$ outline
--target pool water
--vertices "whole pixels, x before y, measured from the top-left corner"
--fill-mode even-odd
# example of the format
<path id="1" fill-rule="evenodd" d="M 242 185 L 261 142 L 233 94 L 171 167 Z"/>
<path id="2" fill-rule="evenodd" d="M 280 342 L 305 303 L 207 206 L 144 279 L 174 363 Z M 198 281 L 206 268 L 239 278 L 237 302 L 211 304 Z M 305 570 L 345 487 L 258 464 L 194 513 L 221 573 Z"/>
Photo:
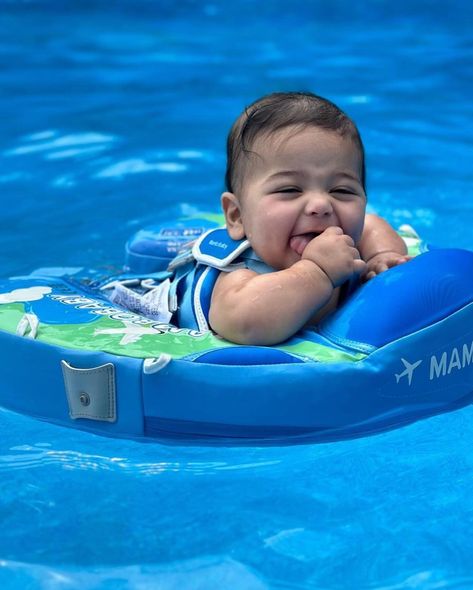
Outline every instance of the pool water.
<path id="1" fill-rule="evenodd" d="M 367 153 L 369 205 L 395 224 L 412 223 L 428 242 L 473 249 L 473 172 L 471 79 L 473 75 L 472 4 L 454 0 L 446 8 L 424 0 L 402 3 L 339 0 L 254 3 L 249 0 L 219 1 L 120 0 L 111 4 L 92 0 L 72 2 L 0 0 L 0 98 L 3 132 L 0 138 L 0 244 L 2 275 L 20 274 L 41 266 L 121 266 L 125 239 L 140 227 L 181 214 L 215 209 L 223 183 L 225 135 L 242 107 L 264 93 L 277 90 L 312 90 L 335 101 L 359 122 Z M 241 448 L 167 445 L 105 438 L 58 427 L 0 409 L 0 589 L 34 589 L 299 589 L 471 589 L 473 585 L 473 454 L 473 407 L 380 435 L 330 444 Z"/>

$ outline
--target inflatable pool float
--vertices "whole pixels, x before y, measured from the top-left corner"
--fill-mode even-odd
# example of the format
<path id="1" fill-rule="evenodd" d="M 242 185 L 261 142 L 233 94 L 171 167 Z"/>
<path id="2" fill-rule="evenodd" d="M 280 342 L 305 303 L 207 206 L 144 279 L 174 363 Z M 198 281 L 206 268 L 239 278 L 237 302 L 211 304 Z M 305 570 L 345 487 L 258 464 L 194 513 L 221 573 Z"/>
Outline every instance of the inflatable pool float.
<path id="1" fill-rule="evenodd" d="M 241 346 L 226 342 L 209 331 L 191 330 L 144 317 L 111 303 L 106 294 L 111 279 L 78 269 L 41 269 L 27 275 L 0 281 L 0 344 L 2 352 L 0 406 L 44 420 L 105 435 L 130 438 L 229 443 L 328 441 L 375 433 L 467 405 L 473 398 L 473 252 L 456 249 L 427 249 L 409 228 L 401 232 L 415 258 L 410 262 L 387 271 L 364 285 L 338 310 L 315 329 L 305 329 L 277 347 Z M 219 224 L 219 218 L 192 218 L 141 230 L 127 244 L 125 273 L 112 280 L 131 283 L 155 280 L 184 244 Z"/>

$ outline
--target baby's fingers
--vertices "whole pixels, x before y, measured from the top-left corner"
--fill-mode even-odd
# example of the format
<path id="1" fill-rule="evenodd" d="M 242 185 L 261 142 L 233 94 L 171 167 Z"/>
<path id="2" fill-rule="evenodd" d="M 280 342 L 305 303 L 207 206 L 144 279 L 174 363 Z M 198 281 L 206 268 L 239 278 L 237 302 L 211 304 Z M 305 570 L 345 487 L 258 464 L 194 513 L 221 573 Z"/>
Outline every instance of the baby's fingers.
<path id="1" fill-rule="evenodd" d="M 353 265 L 353 269 L 355 274 L 359 274 L 360 275 L 364 273 L 366 269 L 366 264 L 363 260 L 359 259 L 355 259 Z"/>
<path id="2" fill-rule="evenodd" d="M 377 274 L 379 274 L 387 270 L 393 266 L 397 265 L 395 264 L 390 264 L 391 261 L 384 261 L 376 263 L 375 264 L 371 266 L 371 270 L 375 272 Z"/>
<path id="3" fill-rule="evenodd" d="M 376 275 L 377 274 L 373 271 L 371 271 L 362 276 L 362 282 L 366 282 L 375 277 Z"/>
<path id="4" fill-rule="evenodd" d="M 398 257 L 394 257 L 386 259 L 383 262 L 387 270 L 387 268 L 391 268 L 404 263 L 410 260 L 412 258 L 409 256 L 400 256 Z"/>
<path id="5" fill-rule="evenodd" d="M 370 263 L 366 264 L 365 269 L 365 274 L 362 275 L 362 281 L 367 281 L 373 278 L 377 275 L 389 269 L 385 262 L 379 262 L 374 264 Z"/>

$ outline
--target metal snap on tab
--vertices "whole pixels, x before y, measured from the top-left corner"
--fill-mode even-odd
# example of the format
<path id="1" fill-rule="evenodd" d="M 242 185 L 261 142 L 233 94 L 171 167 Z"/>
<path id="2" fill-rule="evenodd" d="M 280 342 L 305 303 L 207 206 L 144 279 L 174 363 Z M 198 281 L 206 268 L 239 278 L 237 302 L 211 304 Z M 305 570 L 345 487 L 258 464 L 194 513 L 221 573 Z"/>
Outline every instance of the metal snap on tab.
<path id="1" fill-rule="evenodd" d="M 81 392 L 79 398 L 79 400 L 82 406 L 86 406 L 90 405 L 91 399 L 90 401 L 90 396 L 85 392 Z"/>

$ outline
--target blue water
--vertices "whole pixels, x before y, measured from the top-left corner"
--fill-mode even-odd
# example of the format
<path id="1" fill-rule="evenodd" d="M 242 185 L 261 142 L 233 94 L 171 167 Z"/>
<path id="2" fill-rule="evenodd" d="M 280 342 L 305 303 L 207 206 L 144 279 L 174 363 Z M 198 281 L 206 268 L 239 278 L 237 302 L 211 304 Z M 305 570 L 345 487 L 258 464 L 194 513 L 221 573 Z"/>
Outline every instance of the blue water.
<path id="1" fill-rule="evenodd" d="M 400 3 L 338 0 L 254 3 L 249 0 L 204 2 L 143 0 L 93 1 L 0 0 L 0 101 L 2 120 L 0 143 L 0 257 L 3 275 L 17 274 L 42 266 L 120 266 L 125 239 L 139 227 L 182 213 L 214 209 L 223 183 L 225 134 L 244 104 L 273 90 L 312 90 L 335 101 L 357 120 L 367 147 L 369 205 L 395 224 L 411 222 L 429 242 L 473 249 L 473 148 L 473 81 L 472 6 L 467 0 L 448 2 L 448 9 L 427 0 Z M 0 410 L 0 586 L 3 590 L 240 589 L 393 590 L 473 587 L 473 454 L 473 411 L 471 407 L 377 436 L 332 444 L 263 448 L 187 447 L 109 439 L 61 428 Z"/>

